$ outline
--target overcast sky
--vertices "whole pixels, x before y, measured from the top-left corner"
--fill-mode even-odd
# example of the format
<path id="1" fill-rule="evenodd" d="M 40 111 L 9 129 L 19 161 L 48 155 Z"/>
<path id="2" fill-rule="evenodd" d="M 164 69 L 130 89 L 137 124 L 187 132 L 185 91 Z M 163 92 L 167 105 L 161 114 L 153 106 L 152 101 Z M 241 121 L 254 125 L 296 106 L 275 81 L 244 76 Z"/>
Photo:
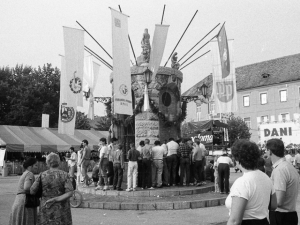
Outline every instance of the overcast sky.
<path id="1" fill-rule="evenodd" d="M 0 0 L 0 66 L 6 66 L 13 67 L 17 64 L 31 65 L 35 67 L 50 63 L 54 66 L 61 68 L 59 54 L 64 54 L 63 31 L 63 26 L 80 28 L 76 21 L 80 22 L 110 54 L 112 54 L 111 37 L 111 15 L 109 6 L 117 10 L 119 4 L 124 14 L 128 15 L 129 32 L 136 56 L 140 56 L 141 50 L 140 43 L 144 29 L 148 27 L 151 44 L 155 25 L 160 24 L 164 3 L 166 7 L 163 24 L 170 25 L 164 56 L 161 65 L 165 63 L 197 9 L 198 12 L 176 50 L 179 59 L 207 33 L 216 25 L 225 22 L 227 37 L 234 40 L 234 58 L 236 67 L 299 53 L 300 49 L 300 0 L 283 1 L 261 0 L 191 0 L 187 1 L 177 0 L 164 1 L 158 0 L 132 0 L 128 1 L 84 0 Z M 182 87 L 183 92 L 212 72 L 211 55 L 209 54 L 182 70 L 184 77 Z M 109 80 L 110 71 L 101 63 L 101 76 L 98 80 L 96 96 L 111 96 L 111 87 Z M 111 60 L 106 53 L 85 33 L 85 44 L 111 64 Z M 200 43 L 192 53 L 218 32 L 219 26 L 214 32 Z M 98 102 L 95 114 L 102 115 L 105 108 Z M 191 60 L 209 50 L 209 44 L 194 56 Z M 134 62 L 133 53 L 130 58 Z"/>

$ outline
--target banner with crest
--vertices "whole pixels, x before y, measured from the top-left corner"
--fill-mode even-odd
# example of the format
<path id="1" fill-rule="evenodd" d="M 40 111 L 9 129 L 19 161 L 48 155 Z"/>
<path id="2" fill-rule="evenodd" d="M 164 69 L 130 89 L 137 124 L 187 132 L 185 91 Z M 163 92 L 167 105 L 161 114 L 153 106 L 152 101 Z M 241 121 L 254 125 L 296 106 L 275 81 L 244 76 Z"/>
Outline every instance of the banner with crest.
<path id="1" fill-rule="evenodd" d="M 65 57 L 62 57 L 61 81 L 60 92 L 61 92 L 60 99 L 59 131 L 59 133 L 63 134 L 74 135 L 76 115 L 77 106 L 83 106 L 83 94 L 82 90 L 83 82 L 84 51 L 84 31 L 82 30 L 65 27 L 63 27 L 64 41 L 65 53 Z"/>
<path id="2" fill-rule="evenodd" d="M 114 100 L 114 113 L 121 114 L 132 115 L 133 113 L 132 105 L 131 84 L 130 56 L 129 48 L 128 31 L 128 16 L 125 15 L 111 8 L 112 24 L 112 39 L 113 61 L 113 78 Z"/>
<path id="3" fill-rule="evenodd" d="M 215 105 L 215 113 L 226 113 L 235 112 L 238 110 L 237 99 L 236 81 L 234 60 L 233 55 L 233 40 L 226 41 L 224 45 L 224 36 L 217 36 L 217 40 L 214 40 L 210 43 L 212 55 L 213 73 L 213 98 Z M 220 52 L 223 53 L 223 55 L 220 55 Z"/>

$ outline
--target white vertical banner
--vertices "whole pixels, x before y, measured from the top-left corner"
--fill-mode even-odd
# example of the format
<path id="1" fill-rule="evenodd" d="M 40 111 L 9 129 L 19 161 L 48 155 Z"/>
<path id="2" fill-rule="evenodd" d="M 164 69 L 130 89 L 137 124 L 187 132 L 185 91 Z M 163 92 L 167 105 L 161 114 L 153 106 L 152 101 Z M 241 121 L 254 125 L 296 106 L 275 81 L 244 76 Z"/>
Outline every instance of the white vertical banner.
<path id="1" fill-rule="evenodd" d="M 156 74 L 159 68 L 163 55 L 167 38 L 168 31 L 169 27 L 169 25 L 160 25 L 156 24 L 152 43 L 152 47 L 150 55 L 149 68 L 152 72 L 152 79 L 154 82 Z"/>
<path id="2" fill-rule="evenodd" d="M 88 113 L 87 117 L 92 120 L 94 120 L 94 93 L 97 81 L 99 76 L 100 70 L 100 65 L 96 63 L 91 61 L 92 73 L 90 78 L 91 78 L 90 88 L 90 92 L 89 103 Z"/>
<path id="3" fill-rule="evenodd" d="M 112 39 L 113 61 L 113 78 L 114 86 L 113 84 L 114 92 L 114 113 L 121 114 L 132 115 L 133 113 L 132 107 L 131 84 L 130 56 L 129 50 L 128 29 L 128 16 L 125 15 L 111 8 L 112 22 Z"/>
<path id="4" fill-rule="evenodd" d="M 70 96 L 68 96 L 69 90 L 69 84 L 66 73 L 66 66 L 65 57 L 61 55 L 61 66 L 60 87 L 60 96 L 59 111 L 58 132 L 59 134 L 63 134 L 74 135 L 75 124 L 76 112 L 76 99 L 74 98 L 70 98 Z"/>
<path id="5" fill-rule="evenodd" d="M 77 106 L 83 106 L 83 96 L 82 92 L 84 67 L 84 31 L 78 29 L 63 27 L 64 31 L 64 42 L 65 52 L 66 68 L 66 72 L 69 83 L 70 94 L 75 96 L 76 100 Z"/>
<path id="6" fill-rule="evenodd" d="M 230 58 L 230 71 L 229 75 L 224 78 L 222 76 L 222 68 L 221 64 L 219 47 L 218 42 L 215 38 L 210 44 L 212 55 L 213 77 L 213 97 L 215 105 L 215 113 L 225 113 L 236 112 L 238 109 L 237 101 L 236 80 L 235 71 L 233 45 L 233 40 L 228 40 L 228 47 Z"/>
<path id="7" fill-rule="evenodd" d="M 83 80 L 84 53 L 84 31 L 82 30 L 65 27 L 63 27 L 64 38 L 65 56 L 62 60 L 61 81 L 61 89 L 60 110 L 59 127 L 58 131 L 62 134 L 74 135 L 76 116 L 76 112 L 77 106 L 83 106 L 83 96 L 82 92 Z"/>

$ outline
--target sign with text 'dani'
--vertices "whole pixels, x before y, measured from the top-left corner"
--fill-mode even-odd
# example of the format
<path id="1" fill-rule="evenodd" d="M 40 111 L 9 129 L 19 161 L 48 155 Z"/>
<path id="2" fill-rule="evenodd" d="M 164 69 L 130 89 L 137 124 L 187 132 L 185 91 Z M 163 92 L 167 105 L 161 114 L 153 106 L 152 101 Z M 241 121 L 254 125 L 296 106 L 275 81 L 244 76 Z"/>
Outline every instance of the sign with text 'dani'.
<path id="1" fill-rule="evenodd" d="M 260 134 L 260 141 L 263 142 L 273 138 L 280 138 L 287 144 L 293 143 L 294 144 L 300 144 L 300 125 L 299 123 L 291 122 L 278 122 L 276 123 L 264 123 L 259 126 Z"/>
<path id="2" fill-rule="evenodd" d="M 133 114 L 132 104 L 131 85 L 130 55 L 129 51 L 128 30 L 128 16 L 125 15 L 111 8 L 112 24 L 112 38 L 113 60 L 113 77 L 114 99 L 114 113 L 120 114 L 131 115 Z"/>

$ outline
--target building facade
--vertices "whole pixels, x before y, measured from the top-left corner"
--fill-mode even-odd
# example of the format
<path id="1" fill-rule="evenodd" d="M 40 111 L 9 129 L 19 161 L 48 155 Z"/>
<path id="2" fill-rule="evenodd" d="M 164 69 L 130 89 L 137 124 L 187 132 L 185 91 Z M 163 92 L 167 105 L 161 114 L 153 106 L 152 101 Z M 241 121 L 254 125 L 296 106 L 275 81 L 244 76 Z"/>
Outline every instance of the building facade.
<path id="1" fill-rule="evenodd" d="M 237 93 L 238 97 L 238 111 L 233 114 L 242 118 L 248 125 L 252 134 L 251 140 L 258 142 L 261 140 L 259 127 L 263 123 L 273 123 L 293 121 L 298 120 L 300 109 L 300 54 L 297 54 L 284 57 L 236 68 Z M 208 104 L 198 104 L 194 102 L 189 103 L 187 109 L 187 121 L 199 121 L 213 118 L 220 119 L 220 115 L 215 114 L 213 100 L 210 94 L 208 100 L 210 100 Z M 190 95 L 201 95 L 197 91 L 197 87 L 200 87 L 204 82 L 209 88 L 209 93 L 211 93 L 212 85 L 212 75 L 210 75 L 199 82 L 183 94 L 183 96 Z"/>

